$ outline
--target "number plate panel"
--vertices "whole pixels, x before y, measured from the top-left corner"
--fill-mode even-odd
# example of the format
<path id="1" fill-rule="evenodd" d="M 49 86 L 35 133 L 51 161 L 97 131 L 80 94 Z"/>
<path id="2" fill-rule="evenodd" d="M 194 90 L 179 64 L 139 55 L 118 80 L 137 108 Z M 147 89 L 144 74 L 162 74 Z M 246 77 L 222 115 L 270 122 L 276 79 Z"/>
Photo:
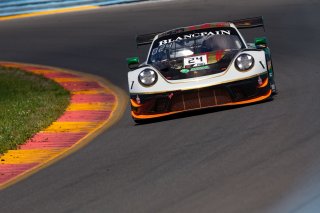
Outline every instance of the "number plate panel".
<path id="1" fill-rule="evenodd" d="M 199 56 L 195 56 L 184 58 L 184 68 L 190 68 L 194 67 L 203 66 L 208 64 L 207 55 L 197 55 Z"/>

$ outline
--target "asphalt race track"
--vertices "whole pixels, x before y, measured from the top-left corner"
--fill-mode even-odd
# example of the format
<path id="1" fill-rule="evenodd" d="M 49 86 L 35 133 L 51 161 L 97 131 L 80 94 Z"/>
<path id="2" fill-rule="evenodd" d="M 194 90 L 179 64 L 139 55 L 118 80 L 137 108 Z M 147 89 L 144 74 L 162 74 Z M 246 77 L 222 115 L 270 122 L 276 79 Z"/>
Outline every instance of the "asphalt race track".
<path id="1" fill-rule="evenodd" d="M 191 114 L 145 125 L 134 125 L 129 113 L 129 106 L 121 121 L 81 150 L 0 193 L 0 212 L 127 212 L 207 212 L 232 213 L 289 212 L 299 213 L 320 212 L 320 67 L 319 53 L 320 23 L 320 0 L 272 0 L 266 1 L 248 0 L 244 1 L 228 0 L 179 0 L 174 1 L 116 6 L 76 13 L 0 22 L 0 60 L 6 60 L 42 64 L 89 72 L 105 77 L 123 89 L 127 91 L 127 76 L 126 57 L 145 54 L 143 49 L 137 50 L 135 46 L 135 34 L 155 32 L 176 27 L 214 21 L 221 21 L 262 15 L 265 17 L 267 34 L 272 52 L 279 94 L 270 102 L 222 110 L 212 110 Z"/>

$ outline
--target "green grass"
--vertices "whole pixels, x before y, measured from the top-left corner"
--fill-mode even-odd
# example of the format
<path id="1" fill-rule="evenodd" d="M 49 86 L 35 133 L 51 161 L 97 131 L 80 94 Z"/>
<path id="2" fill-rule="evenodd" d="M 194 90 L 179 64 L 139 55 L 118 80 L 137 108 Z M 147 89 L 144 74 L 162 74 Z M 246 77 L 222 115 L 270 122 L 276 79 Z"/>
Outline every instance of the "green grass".
<path id="1" fill-rule="evenodd" d="M 10 149 L 15 149 L 18 145 L 22 144 L 34 134 L 47 127 L 62 114 L 69 103 L 70 96 L 69 92 L 65 90 L 59 85 L 53 81 L 38 75 L 31 74 L 20 70 L 4 68 L 0 68 L 0 154 Z"/>

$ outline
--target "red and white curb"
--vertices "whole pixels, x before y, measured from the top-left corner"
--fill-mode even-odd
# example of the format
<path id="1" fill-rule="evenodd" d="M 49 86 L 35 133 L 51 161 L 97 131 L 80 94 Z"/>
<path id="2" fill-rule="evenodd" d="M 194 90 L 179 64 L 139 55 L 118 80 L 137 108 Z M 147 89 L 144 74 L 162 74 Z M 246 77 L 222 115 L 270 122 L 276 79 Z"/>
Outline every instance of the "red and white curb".
<path id="1" fill-rule="evenodd" d="M 126 104 L 126 95 L 119 89 L 99 77 L 62 69 L 44 66 L 6 62 L 0 62 L 0 66 L 4 67 L 17 68 L 29 72 L 40 75 L 53 80 L 71 92 L 71 99 L 68 107 L 62 116 L 48 127 L 35 135 L 16 150 L 10 150 L 0 157 L 0 189 L 10 185 L 46 166 L 58 159 L 68 154 L 88 142 L 100 132 L 119 119 L 123 112 Z"/>

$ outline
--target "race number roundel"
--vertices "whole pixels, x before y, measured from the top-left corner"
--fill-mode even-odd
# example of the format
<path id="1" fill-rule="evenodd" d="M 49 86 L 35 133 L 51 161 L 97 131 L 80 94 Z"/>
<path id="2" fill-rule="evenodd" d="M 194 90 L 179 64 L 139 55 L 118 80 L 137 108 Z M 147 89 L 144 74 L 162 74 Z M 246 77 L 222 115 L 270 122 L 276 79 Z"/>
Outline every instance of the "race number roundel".
<path id="1" fill-rule="evenodd" d="M 184 68 L 189 68 L 201 66 L 207 65 L 208 61 L 207 59 L 207 55 L 197 55 L 199 56 L 195 56 L 184 58 Z"/>

